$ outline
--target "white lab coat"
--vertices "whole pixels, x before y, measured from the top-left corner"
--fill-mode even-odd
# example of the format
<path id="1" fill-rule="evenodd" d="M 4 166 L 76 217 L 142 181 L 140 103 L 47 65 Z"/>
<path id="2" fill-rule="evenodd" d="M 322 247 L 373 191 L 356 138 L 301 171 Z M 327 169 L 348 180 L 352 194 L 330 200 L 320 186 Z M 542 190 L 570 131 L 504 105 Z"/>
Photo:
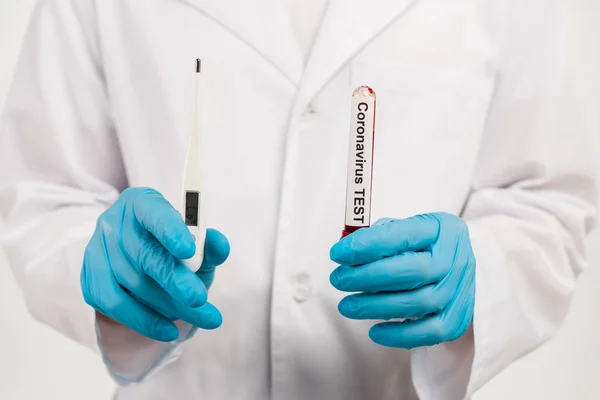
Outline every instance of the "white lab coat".
<path id="1" fill-rule="evenodd" d="M 596 190 L 590 140 L 594 128 L 585 95 L 585 54 L 566 22 L 566 0 L 375 0 L 331 0 L 305 69 L 285 8 L 276 0 L 152 0 L 46 0 L 37 5 L 6 106 L 0 139 L 0 208 L 5 219 L 4 247 L 33 316 L 103 355 L 112 375 L 123 385 L 117 397 L 122 400 L 203 399 L 291 400 L 318 399 L 460 399 L 466 397 L 516 359 L 551 339 L 564 319 L 577 278 L 585 264 L 584 237 L 594 224 Z M 401 218 L 424 212 L 443 211 L 460 214 L 468 223 L 477 263 L 477 294 L 473 327 L 458 341 L 409 351 L 379 347 L 366 335 L 373 322 L 343 319 L 335 307 L 343 295 L 327 282 L 334 265 L 328 258 L 329 247 L 339 238 L 343 223 L 350 92 L 361 83 L 371 85 L 377 93 L 378 105 L 372 216 Z M 182 345 L 151 342 L 121 327 L 100 323 L 98 343 L 93 310 L 83 302 L 79 282 L 82 255 L 98 216 L 128 186 L 152 186 L 177 203 L 191 108 L 194 58 L 202 57 L 207 92 L 205 146 L 209 224 L 227 234 L 233 250 L 228 261 L 219 268 L 209 299 L 223 311 L 224 325 L 216 331 L 199 331 Z M 191 331 L 182 324 L 182 338 Z"/>

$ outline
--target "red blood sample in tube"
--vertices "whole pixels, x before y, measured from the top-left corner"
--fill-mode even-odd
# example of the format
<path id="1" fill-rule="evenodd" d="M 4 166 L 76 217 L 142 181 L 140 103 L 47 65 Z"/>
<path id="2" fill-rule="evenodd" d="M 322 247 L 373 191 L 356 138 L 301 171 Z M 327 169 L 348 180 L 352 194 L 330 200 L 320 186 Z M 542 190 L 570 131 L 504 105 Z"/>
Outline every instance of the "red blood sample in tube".
<path id="1" fill-rule="evenodd" d="M 369 86 L 360 86 L 352 92 L 351 105 L 351 113 L 350 136 L 347 172 L 345 224 L 342 238 L 359 229 L 369 227 L 371 220 L 371 203 L 372 181 L 376 98 L 375 92 Z"/>

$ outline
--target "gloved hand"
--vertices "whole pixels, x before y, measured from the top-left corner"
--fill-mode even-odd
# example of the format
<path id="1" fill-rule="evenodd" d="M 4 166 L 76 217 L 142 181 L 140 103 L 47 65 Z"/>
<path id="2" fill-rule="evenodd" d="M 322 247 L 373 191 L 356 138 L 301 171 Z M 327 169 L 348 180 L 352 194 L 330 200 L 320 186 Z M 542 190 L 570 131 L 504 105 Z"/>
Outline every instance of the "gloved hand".
<path id="1" fill-rule="evenodd" d="M 471 247 L 467 226 L 463 220 L 456 216 L 444 213 L 434 213 L 401 220 L 383 220 L 372 227 L 359 230 L 341 240 L 331 248 L 330 258 L 341 265 L 331 273 L 330 281 L 337 290 L 349 292 L 363 292 L 345 297 L 339 304 L 338 309 L 343 316 L 353 319 L 371 319 L 376 320 L 407 319 L 403 321 L 378 323 L 370 329 L 369 336 L 376 343 L 384 346 L 410 349 L 423 346 L 430 346 L 457 339 L 467 330 L 473 319 L 475 296 L 475 260 Z"/>
<path id="2" fill-rule="evenodd" d="M 99 312 L 145 336 L 160 341 L 171 341 L 177 339 L 179 332 L 173 320 L 182 320 L 203 329 L 213 329 L 222 325 L 221 313 L 211 304 L 207 302 L 207 289 L 212 282 L 215 268 L 226 260 L 229 254 L 229 243 L 225 236 L 215 230 L 207 230 L 203 265 L 197 273 L 192 272 L 180 260 L 192 257 L 195 252 L 195 244 L 192 236 L 178 212 L 157 191 L 147 188 L 132 188 L 124 191 L 113 205 L 98 218 L 96 229 L 85 251 L 81 276 L 81 287 L 85 301 Z"/>

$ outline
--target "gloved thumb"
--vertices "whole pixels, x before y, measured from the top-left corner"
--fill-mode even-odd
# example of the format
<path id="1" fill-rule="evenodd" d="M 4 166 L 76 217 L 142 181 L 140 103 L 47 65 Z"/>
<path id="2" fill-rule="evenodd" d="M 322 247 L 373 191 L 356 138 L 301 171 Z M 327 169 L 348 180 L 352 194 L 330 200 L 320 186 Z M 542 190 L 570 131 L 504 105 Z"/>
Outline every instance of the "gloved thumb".
<path id="1" fill-rule="evenodd" d="M 209 288 L 213 281 L 216 267 L 224 263 L 228 257 L 230 252 L 230 247 L 228 239 L 220 232 L 214 229 L 208 228 L 206 234 L 204 253 L 204 259 L 201 268 L 195 273 L 203 282 L 207 289 Z"/>

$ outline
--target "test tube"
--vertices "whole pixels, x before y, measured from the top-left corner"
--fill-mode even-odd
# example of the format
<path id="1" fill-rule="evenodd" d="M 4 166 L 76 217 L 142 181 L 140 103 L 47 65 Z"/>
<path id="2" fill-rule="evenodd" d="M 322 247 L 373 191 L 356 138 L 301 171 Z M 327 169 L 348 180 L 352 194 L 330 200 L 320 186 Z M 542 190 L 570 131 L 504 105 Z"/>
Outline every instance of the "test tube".
<path id="1" fill-rule="evenodd" d="M 371 220 L 371 199 L 375 125 L 376 103 L 376 96 L 374 90 L 367 86 L 360 86 L 353 91 L 351 99 L 351 112 L 350 135 L 348 154 L 346 195 L 345 224 L 342 237 L 349 235 L 359 229 L 369 227 Z"/>

